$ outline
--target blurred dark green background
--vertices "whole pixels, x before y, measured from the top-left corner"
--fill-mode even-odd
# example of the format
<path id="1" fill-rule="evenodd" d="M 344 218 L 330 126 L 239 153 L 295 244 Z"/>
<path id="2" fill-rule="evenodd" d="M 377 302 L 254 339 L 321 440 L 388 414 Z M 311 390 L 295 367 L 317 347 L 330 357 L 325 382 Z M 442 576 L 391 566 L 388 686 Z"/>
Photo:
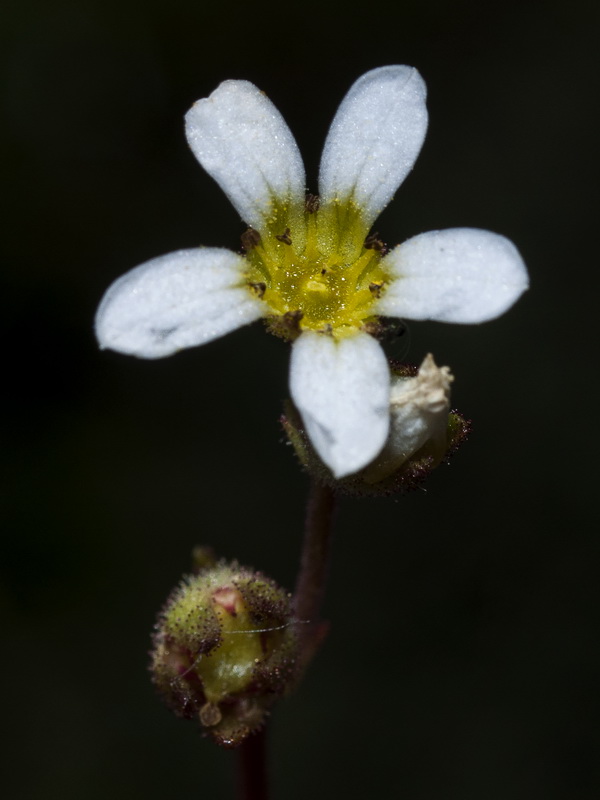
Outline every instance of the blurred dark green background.
<path id="1" fill-rule="evenodd" d="M 376 227 L 391 245 L 424 230 L 463 225 L 493 229 L 515 240 L 530 268 L 533 288 L 501 319 L 477 328 L 413 323 L 395 353 L 417 363 L 430 350 L 456 373 L 454 404 L 475 422 L 470 443 L 420 491 L 398 500 L 342 502 L 327 611 L 332 633 L 299 693 L 278 707 L 272 718 L 271 751 L 275 799 L 400 797 L 409 799 L 509 800 L 598 796 L 598 544 L 595 469 L 597 414 L 597 204 L 598 12 L 585 2 L 404 2 L 274 4 L 177 0 L 23 0 L 4 4 L 0 40 L 2 71 L 2 404 L 2 713 L 8 772 L 3 797 L 33 800 L 232 798 L 234 758 L 202 739 L 194 725 L 173 719 L 155 697 L 145 669 L 153 618 L 200 541 L 293 585 L 307 482 L 281 437 L 277 420 L 286 391 L 288 347 L 256 326 L 164 361 L 145 362 L 97 350 L 91 331 L 95 307 L 110 281 L 149 257 L 202 243 L 237 248 L 242 225 L 219 189 L 196 163 L 183 138 L 182 114 L 226 78 L 247 78 L 269 93 L 298 137 L 313 190 L 325 131 L 345 90 L 365 70 L 392 62 L 418 66 L 429 86 L 430 130 L 418 164 Z"/>

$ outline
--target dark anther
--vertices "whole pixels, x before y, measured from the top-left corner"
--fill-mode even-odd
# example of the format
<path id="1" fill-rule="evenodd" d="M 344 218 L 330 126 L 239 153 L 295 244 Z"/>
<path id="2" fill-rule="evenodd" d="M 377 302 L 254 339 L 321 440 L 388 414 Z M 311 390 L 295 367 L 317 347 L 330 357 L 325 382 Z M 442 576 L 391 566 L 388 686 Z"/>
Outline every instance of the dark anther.
<path id="1" fill-rule="evenodd" d="M 402 320 L 383 317 L 376 317 L 366 322 L 363 326 L 363 330 L 373 336 L 381 342 L 392 342 L 405 335 L 408 331 L 408 327 Z"/>
<path id="2" fill-rule="evenodd" d="M 325 275 L 327 273 L 327 269 L 326 268 L 322 268 L 321 271 L 321 275 Z"/>
<path id="3" fill-rule="evenodd" d="M 378 233 L 371 234 L 365 239 L 364 246 L 365 249 L 372 249 L 384 255 L 388 252 L 388 249 L 384 243 L 379 237 Z"/>
<path id="4" fill-rule="evenodd" d="M 286 228 L 283 234 L 276 235 L 275 238 L 283 243 L 287 245 L 292 245 L 292 240 L 290 236 L 290 229 Z"/>
<path id="5" fill-rule="evenodd" d="M 383 286 L 383 282 L 371 282 L 368 287 L 371 293 L 378 299 L 381 295 L 381 291 Z"/>
<path id="6" fill-rule="evenodd" d="M 320 199 L 318 195 L 307 193 L 305 200 L 305 207 L 307 212 L 312 214 L 316 212 L 320 205 Z"/>
<path id="7" fill-rule="evenodd" d="M 261 237 L 258 231 L 250 227 L 241 235 L 242 248 L 246 253 L 261 244 Z"/>
<path id="8" fill-rule="evenodd" d="M 294 341 L 301 333 L 300 323 L 303 317 L 303 312 L 299 309 L 294 311 L 290 311 L 280 316 L 274 315 L 267 318 L 267 324 L 269 331 L 275 335 L 288 341 Z"/>
<path id="9" fill-rule="evenodd" d="M 265 294 L 266 288 L 266 284 L 262 282 L 255 282 L 249 284 L 252 289 L 257 295 L 261 300 Z"/>
<path id="10" fill-rule="evenodd" d="M 299 309 L 292 311 L 287 312 L 282 316 L 286 323 L 294 327 L 298 326 L 304 315 L 302 310 Z"/>

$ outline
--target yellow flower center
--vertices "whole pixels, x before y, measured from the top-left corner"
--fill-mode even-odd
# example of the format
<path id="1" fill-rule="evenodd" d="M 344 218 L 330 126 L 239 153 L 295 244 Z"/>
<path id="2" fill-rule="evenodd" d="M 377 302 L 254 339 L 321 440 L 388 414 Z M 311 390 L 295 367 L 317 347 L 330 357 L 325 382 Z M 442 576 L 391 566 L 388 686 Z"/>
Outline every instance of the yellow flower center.
<path id="1" fill-rule="evenodd" d="M 319 208 L 316 198 L 309 196 L 304 209 L 274 204 L 272 215 L 262 232 L 248 231 L 244 238 L 249 268 L 246 277 L 249 287 L 268 304 L 272 312 L 273 329 L 286 336 L 286 326 L 277 325 L 278 319 L 293 319 L 294 325 L 302 330 L 326 331 L 338 338 L 354 333 L 373 315 L 372 306 L 383 290 L 389 276 L 382 267 L 383 245 L 373 237 L 366 238 L 368 232 L 359 209 L 352 201 L 335 203 Z"/>

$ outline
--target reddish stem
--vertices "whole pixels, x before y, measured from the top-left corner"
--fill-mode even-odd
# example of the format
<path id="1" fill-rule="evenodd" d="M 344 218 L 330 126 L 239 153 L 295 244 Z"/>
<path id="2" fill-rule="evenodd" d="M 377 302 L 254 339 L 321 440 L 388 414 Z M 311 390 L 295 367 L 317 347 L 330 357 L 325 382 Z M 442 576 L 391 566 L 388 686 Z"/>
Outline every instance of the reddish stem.
<path id="1" fill-rule="evenodd" d="M 321 609 L 324 597 L 329 566 L 332 536 L 332 525 L 335 506 L 335 495 L 329 487 L 313 482 L 310 488 L 307 504 L 303 547 L 299 572 L 294 597 L 294 614 L 299 623 L 299 653 L 300 675 L 315 653 L 324 636 L 325 627 L 321 620 Z"/>
<path id="2" fill-rule="evenodd" d="M 238 749 L 239 757 L 239 800 L 268 800 L 267 762 L 266 741 L 266 730 L 263 729 L 246 738 Z"/>

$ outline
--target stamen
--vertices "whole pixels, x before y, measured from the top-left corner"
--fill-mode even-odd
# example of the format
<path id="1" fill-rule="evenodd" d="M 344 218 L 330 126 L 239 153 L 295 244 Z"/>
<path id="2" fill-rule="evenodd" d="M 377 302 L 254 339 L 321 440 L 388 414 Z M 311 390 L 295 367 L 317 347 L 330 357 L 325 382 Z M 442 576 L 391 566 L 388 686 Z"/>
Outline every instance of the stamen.
<path id="1" fill-rule="evenodd" d="M 266 321 L 269 331 L 275 335 L 288 341 L 294 341 L 301 333 L 300 323 L 304 315 L 300 309 L 286 312 L 282 315 L 277 315 L 269 316 Z"/>
<path id="2" fill-rule="evenodd" d="M 287 245 L 292 245 L 292 240 L 290 234 L 290 229 L 286 228 L 284 233 L 274 236 L 278 241 L 282 242 Z"/>
<path id="3" fill-rule="evenodd" d="M 242 248 L 245 252 L 248 252 L 261 244 L 261 237 L 259 232 L 253 228 L 249 227 L 241 236 L 241 240 Z"/>
<path id="4" fill-rule="evenodd" d="M 375 232 L 366 237 L 363 245 L 365 249 L 372 249 L 384 255 L 388 252 L 388 249 L 384 242 L 379 238 L 379 234 Z"/>
<path id="5" fill-rule="evenodd" d="M 356 279 L 356 287 L 360 288 L 364 280 L 368 275 L 379 263 L 379 259 L 374 253 L 367 250 L 354 264 L 354 270 L 360 270 L 360 271 Z"/>
<path id="6" fill-rule="evenodd" d="M 266 284 L 263 282 L 252 282 L 248 284 L 254 292 L 255 292 L 259 299 L 263 299 L 266 289 Z"/>
<path id="7" fill-rule="evenodd" d="M 314 194 L 308 193 L 305 199 L 305 207 L 306 211 L 310 214 L 314 214 L 319 208 L 320 204 L 320 200 L 319 196 Z"/>

